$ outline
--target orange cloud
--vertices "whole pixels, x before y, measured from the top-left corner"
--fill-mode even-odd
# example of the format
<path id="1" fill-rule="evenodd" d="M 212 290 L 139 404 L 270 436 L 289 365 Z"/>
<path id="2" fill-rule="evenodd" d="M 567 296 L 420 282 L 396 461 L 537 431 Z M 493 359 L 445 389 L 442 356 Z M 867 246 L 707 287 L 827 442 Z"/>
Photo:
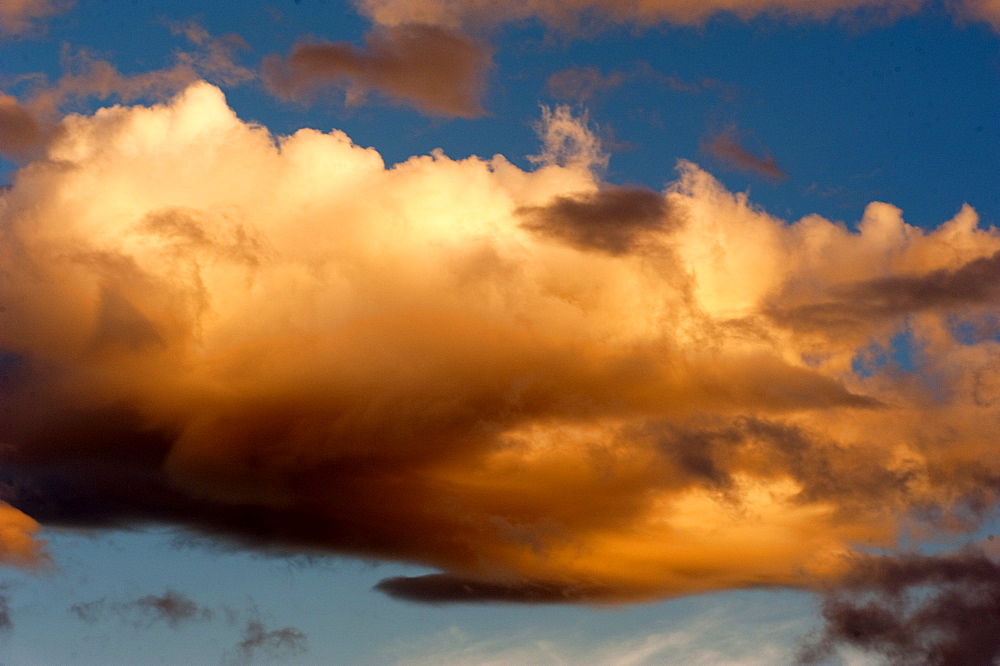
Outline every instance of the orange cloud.
<path id="1" fill-rule="evenodd" d="M 346 43 L 314 42 L 298 43 L 285 61 L 275 57 L 265 60 L 263 67 L 265 82 L 272 92 L 281 98 L 302 100 L 313 96 L 325 87 L 343 87 L 349 104 L 360 104 L 370 91 L 376 91 L 397 103 L 410 105 L 431 115 L 473 117 L 484 114 L 481 100 L 485 86 L 485 78 L 490 66 L 490 49 L 448 29 L 432 25 L 406 24 L 389 27 L 376 27 L 367 36 L 364 50 L 360 50 Z"/>
<path id="2" fill-rule="evenodd" d="M 909 226 L 892 205 L 871 203 L 857 231 L 815 216 L 791 223 L 770 216 L 690 162 L 662 192 L 609 185 L 599 175 L 607 157 L 585 122 L 561 108 L 544 111 L 534 169 L 522 170 L 501 156 L 455 160 L 437 152 L 391 166 L 341 133 L 306 130 L 281 138 L 235 117 L 218 89 L 199 82 L 165 105 L 108 108 L 63 119 L 45 157 L 26 165 L 0 200 L 0 378 L 3 499 L 45 524 L 113 527 L 154 522 L 176 525 L 244 547 L 341 553 L 422 563 L 442 572 L 429 579 L 387 581 L 381 589 L 406 598 L 624 602 L 735 587 L 816 584 L 843 571 L 854 544 L 891 546 L 899 532 L 967 530 L 995 500 L 1000 474 L 993 455 L 996 407 L 1000 402 L 1000 344 L 956 338 L 956 321 L 979 321 L 995 298 L 986 270 L 1000 248 L 1000 233 L 980 227 L 971 207 L 932 231 Z M 854 359 L 906 331 L 921 352 L 912 373 L 854 373 Z M 807 307 L 839 299 L 877 312 L 828 326 Z M 976 298 L 946 295 L 957 284 L 979 285 Z M 901 285 L 907 296 L 884 306 L 884 291 Z"/>

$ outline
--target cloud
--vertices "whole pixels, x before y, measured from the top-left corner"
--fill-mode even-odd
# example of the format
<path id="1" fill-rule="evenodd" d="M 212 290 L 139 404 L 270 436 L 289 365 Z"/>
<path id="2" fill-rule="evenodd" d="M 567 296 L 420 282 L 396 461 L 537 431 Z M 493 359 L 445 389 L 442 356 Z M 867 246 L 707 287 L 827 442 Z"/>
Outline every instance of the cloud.
<path id="1" fill-rule="evenodd" d="M 43 143 L 46 131 L 45 125 L 27 109 L 14 97 L 0 93 L 0 155 L 10 157 L 19 161 L 28 159 L 39 146 Z"/>
<path id="2" fill-rule="evenodd" d="M 950 3 L 958 17 L 965 20 L 980 21 L 988 23 L 996 32 L 1000 32 L 1000 3 L 996 0 L 957 0 L 954 2 Z"/>
<path id="3" fill-rule="evenodd" d="M 384 579 L 377 584 L 374 589 L 401 600 L 432 604 L 461 602 L 490 603 L 577 603 L 602 599 L 607 594 L 607 590 L 590 590 L 554 584 L 518 581 L 511 584 L 487 582 L 444 574 L 429 574 L 415 577 L 396 577 Z"/>
<path id="4" fill-rule="evenodd" d="M 892 545 L 900 529 L 917 521 L 928 534 L 969 530 L 998 497 L 1000 474 L 993 462 L 1000 387 L 1000 345 L 988 336 L 969 341 L 955 332 L 962 321 L 979 326 L 996 294 L 986 285 L 975 299 L 947 297 L 950 288 L 985 283 L 1000 240 L 968 207 L 935 229 L 916 229 L 888 204 L 872 203 L 856 231 L 814 215 L 792 223 L 771 216 L 690 162 L 659 192 L 612 185 L 599 175 L 607 157 L 588 122 L 562 107 L 542 112 L 540 153 L 526 171 L 502 157 L 453 159 L 438 151 L 388 167 L 376 151 L 355 146 L 344 133 L 303 130 L 284 138 L 235 117 L 218 88 L 199 82 L 166 104 L 114 107 L 61 120 L 43 156 L 24 166 L 0 197 L 0 496 L 10 504 L 12 560 L 38 560 L 37 524 L 110 528 L 167 523 L 231 546 L 283 552 L 339 554 L 419 563 L 438 570 L 432 578 L 384 582 L 381 589 L 408 598 L 538 599 L 620 603 L 721 589 L 792 585 L 812 587 L 837 576 L 857 545 Z M 877 316 L 801 325 L 803 308 L 859 286 L 908 293 Z M 855 372 L 857 358 L 905 333 L 914 341 L 916 372 Z"/>
<path id="5" fill-rule="evenodd" d="M 50 563 L 50 557 L 45 548 L 46 542 L 38 538 L 37 534 L 41 528 L 36 520 L 4 502 L 0 502 L 0 563 L 29 569 L 46 568 Z"/>
<path id="6" fill-rule="evenodd" d="M 184 36 L 195 48 L 190 51 L 176 51 L 176 62 L 170 67 L 129 75 L 123 74 L 110 62 L 96 58 L 85 50 L 71 51 L 65 47 L 60 58 L 64 73 L 55 83 L 49 84 L 43 75 L 33 75 L 34 83 L 19 99 L 0 92 L 0 146 L 0 155 L 21 164 L 41 156 L 45 145 L 52 140 L 64 110 L 83 99 L 107 100 L 114 97 L 126 103 L 141 99 L 165 99 L 194 82 L 205 78 L 223 85 L 236 85 L 254 78 L 254 73 L 236 63 L 236 53 L 247 48 L 245 41 L 233 34 L 214 38 L 196 22 L 168 24 L 172 34 Z"/>
<path id="7" fill-rule="evenodd" d="M 922 0 L 784 0 L 713 0 L 701 3 L 693 3 L 682 0 L 653 0 L 646 2 L 615 2 L 611 0 L 534 0 L 516 3 L 497 3 L 486 0 L 358 0 L 359 10 L 381 25 L 389 26 L 415 22 L 453 27 L 482 25 L 536 18 L 555 26 L 572 29 L 589 19 L 648 25 L 666 22 L 687 25 L 701 24 L 715 14 L 730 13 L 745 19 L 763 14 L 773 14 L 786 17 L 824 20 L 836 15 L 859 12 L 880 16 L 894 16 L 917 11 L 924 4 Z"/>
<path id="8" fill-rule="evenodd" d="M 168 588 L 162 595 L 147 595 L 130 601 L 110 601 L 105 598 L 94 601 L 71 605 L 70 611 L 80 619 L 88 623 L 95 623 L 111 616 L 118 616 L 122 621 L 138 626 L 150 626 L 161 621 L 175 630 L 182 622 L 210 620 L 213 616 L 211 609 L 200 606 L 181 593 Z"/>
<path id="9" fill-rule="evenodd" d="M 915 663 L 937 666 L 995 663 L 1000 653 L 1000 565 L 982 549 L 972 546 L 960 552 L 933 556 L 913 554 L 898 556 L 868 556 L 857 559 L 847 575 L 825 594 L 821 609 L 826 624 L 822 632 L 803 647 L 798 661 L 803 664 L 819 663 L 834 654 L 838 647 L 849 647 L 879 656 L 894 664 Z"/>
<path id="10" fill-rule="evenodd" d="M 236 646 L 237 663 L 249 663 L 261 654 L 269 660 L 282 659 L 304 653 L 308 650 L 306 634 L 292 627 L 270 630 L 259 620 L 249 620 L 244 630 L 241 641 Z"/>
<path id="11" fill-rule="evenodd" d="M 644 188 L 632 187 L 611 187 L 576 198 L 561 196 L 543 206 L 526 207 L 515 212 L 525 218 L 525 227 L 540 234 L 547 235 L 581 248 L 603 251 L 613 255 L 622 254 L 631 250 L 645 232 L 663 231 L 670 226 L 666 202 L 661 194 Z"/>
<path id="12" fill-rule="evenodd" d="M 286 59 L 272 56 L 263 62 L 264 80 L 269 90 L 281 99 L 308 100 L 326 87 L 344 88 L 348 105 L 362 104 L 369 92 L 376 91 L 395 103 L 408 105 L 431 115 L 470 118 L 484 114 L 482 103 L 486 77 L 491 67 L 491 53 L 489 48 L 449 29 L 433 25 L 406 24 L 388 27 L 377 26 L 367 35 L 364 49 L 358 49 L 348 43 L 306 42 L 297 44 Z"/>
<path id="13" fill-rule="evenodd" d="M 786 179 L 787 175 L 777 164 L 773 156 L 767 151 L 763 157 L 754 154 L 745 148 L 740 142 L 735 127 L 731 127 L 726 130 L 716 134 L 703 142 L 703 149 L 725 165 L 740 171 L 752 173 L 774 182 Z"/>
<path id="14" fill-rule="evenodd" d="M 35 20 L 53 14 L 64 11 L 73 4 L 71 0 L 5 0 L 0 6 L 0 37 L 4 34 L 16 34 L 29 30 Z"/>

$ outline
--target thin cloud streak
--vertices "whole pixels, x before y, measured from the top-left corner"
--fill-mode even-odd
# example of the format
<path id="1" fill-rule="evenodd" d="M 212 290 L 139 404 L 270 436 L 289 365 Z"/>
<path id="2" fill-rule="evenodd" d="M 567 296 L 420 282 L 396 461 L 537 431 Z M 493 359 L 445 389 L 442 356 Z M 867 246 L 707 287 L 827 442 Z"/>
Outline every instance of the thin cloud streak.
<path id="1" fill-rule="evenodd" d="M 740 143 L 738 133 L 734 126 L 712 136 L 703 142 L 703 149 L 725 165 L 740 171 L 752 173 L 774 182 L 785 180 L 788 176 L 778 165 L 773 156 L 767 151 L 764 156 L 755 155 Z"/>

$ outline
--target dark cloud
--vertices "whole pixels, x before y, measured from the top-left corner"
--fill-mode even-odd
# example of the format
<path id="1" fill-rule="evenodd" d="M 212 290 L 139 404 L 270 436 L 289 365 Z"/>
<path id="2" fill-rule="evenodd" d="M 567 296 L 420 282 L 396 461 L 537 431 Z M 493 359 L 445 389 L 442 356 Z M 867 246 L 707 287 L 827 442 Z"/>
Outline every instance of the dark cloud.
<path id="1" fill-rule="evenodd" d="M 607 600 L 610 590 L 595 588 L 591 589 L 571 584 L 561 584 L 523 581 L 507 583 L 488 582 L 449 574 L 430 574 L 416 577 L 395 577 L 382 580 L 373 588 L 394 598 L 406 601 L 430 604 L 455 603 L 504 603 L 537 604 L 577 603 Z"/>
<path id="2" fill-rule="evenodd" d="M 855 327 L 873 320 L 881 320 L 928 311 L 960 311 L 995 306 L 1000 300 L 1000 251 L 990 256 L 974 259 L 955 269 L 939 269 L 920 275 L 893 275 L 834 287 L 811 303 L 785 309 L 775 308 L 770 315 L 785 325 L 810 329 L 830 329 Z"/>
<path id="3" fill-rule="evenodd" d="M 237 663 L 248 663 L 259 657 L 270 661 L 292 657 L 308 652 L 307 636 L 302 632 L 292 627 L 270 630 L 259 620 L 250 620 L 245 627 L 240 641 L 235 648 Z"/>
<path id="4" fill-rule="evenodd" d="M 538 233 L 564 241 L 578 248 L 603 251 L 613 255 L 628 253 L 645 233 L 668 230 L 678 222 L 670 217 L 667 203 L 663 195 L 645 188 L 610 186 L 592 193 L 579 196 L 560 196 L 544 206 L 525 207 L 518 210 L 523 226 Z"/>
<path id="5" fill-rule="evenodd" d="M 409 105 L 428 114 L 440 116 L 475 117 L 483 114 L 482 99 L 487 74 L 491 66 L 491 53 L 488 47 L 465 36 L 442 27 L 414 24 L 391 27 L 376 27 L 367 35 L 364 48 L 360 49 L 348 43 L 315 42 L 297 44 L 287 58 L 269 57 L 263 64 L 264 81 L 271 92 L 284 99 L 304 100 L 329 87 L 345 89 L 348 104 L 360 104 L 369 92 L 374 91 L 397 103 Z"/>
<path id="6" fill-rule="evenodd" d="M 158 622 L 164 622 L 173 629 L 183 622 L 211 620 L 213 613 L 209 608 L 202 607 L 181 593 L 168 589 L 161 595 L 147 595 L 130 601 L 113 601 L 106 598 L 74 605 L 70 607 L 70 612 L 85 622 L 94 623 L 116 616 L 123 622 L 137 626 L 150 626 Z"/>
<path id="7" fill-rule="evenodd" d="M 752 173 L 774 182 L 784 180 L 787 176 L 777 163 L 773 156 L 767 153 L 762 157 L 751 152 L 740 143 L 738 131 L 732 127 L 712 136 L 702 143 L 703 149 L 725 165 L 740 171 Z"/>
<path id="8" fill-rule="evenodd" d="M 858 558 L 847 575 L 825 593 L 821 608 L 826 627 L 802 648 L 799 664 L 819 664 L 834 655 L 838 647 L 849 647 L 879 656 L 892 665 L 958 666 L 995 664 L 1000 656 L 1000 565 L 979 547 L 971 547 L 961 552 L 941 555 L 863 556 Z"/>

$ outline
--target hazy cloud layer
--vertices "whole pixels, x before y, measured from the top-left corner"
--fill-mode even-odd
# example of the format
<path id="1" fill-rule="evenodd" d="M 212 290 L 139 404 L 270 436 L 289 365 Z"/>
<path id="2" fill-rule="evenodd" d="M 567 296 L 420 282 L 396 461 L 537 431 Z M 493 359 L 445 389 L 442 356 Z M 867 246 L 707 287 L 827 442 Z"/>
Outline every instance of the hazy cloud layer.
<path id="1" fill-rule="evenodd" d="M 1000 344 L 988 333 L 970 338 L 965 328 L 987 332 L 996 297 L 990 276 L 1000 237 L 967 207 L 932 231 L 911 227 L 890 204 L 871 203 L 856 232 L 814 215 L 792 223 L 769 216 L 689 162 L 660 193 L 605 184 L 599 175 L 607 157 L 587 124 L 564 108 L 544 111 L 534 169 L 522 170 L 502 157 L 454 160 L 438 152 L 391 166 L 341 133 L 304 130 L 280 139 L 232 114 L 219 90 L 202 82 L 162 106 L 115 107 L 62 120 L 44 156 L 26 165 L 0 197 L 0 482 L 10 526 L 0 540 L 13 562 L 42 561 L 35 523 L 100 527 L 166 523 L 252 548 L 335 553 L 422 563 L 443 575 L 383 583 L 383 591 L 413 599 L 629 601 L 733 587 L 818 584 L 843 572 L 854 544 L 892 545 L 900 529 L 967 530 L 996 500 L 995 426 L 1000 397 Z M 858 359 L 906 334 L 912 341 L 914 371 L 856 370 Z M 866 305 L 879 316 L 815 317 L 809 306 L 842 301 Z M 883 305 L 884 290 L 905 295 Z"/>
<path id="2" fill-rule="evenodd" d="M 557 27 L 572 29 L 583 23 L 598 24 L 609 21 L 647 25 L 666 22 L 685 25 L 700 24 L 718 13 L 729 13 L 744 18 L 767 14 L 796 19 L 827 19 L 840 15 L 858 14 L 883 19 L 916 12 L 929 3 L 925 0 L 709 0 L 705 3 L 686 0 L 531 0 L 514 3 L 499 3 L 488 0 L 357 0 L 358 9 L 381 25 L 392 25 L 413 22 L 450 26 L 479 26 L 535 18 Z M 1000 28 L 1000 11 L 996 0 L 957 0 L 948 4 L 959 19 L 989 22 L 996 29 Z"/>
<path id="3" fill-rule="evenodd" d="M 297 44 L 286 59 L 274 57 L 265 60 L 263 67 L 265 82 L 273 94 L 286 99 L 305 100 L 313 97 L 325 88 L 343 88 L 348 105 L 361 104 L 372 90 L 397 103 L 409 105 L 432 115 L 470 117 L 483 115 L 482 99 L 486 76 L 491 66 L 491 49 L 449 29 L 433 25 L 405 24 L 391 27 L 376 27 L 367 35 L 364 49 L 359 49 L 347 43 L 307 42 Z"/>

